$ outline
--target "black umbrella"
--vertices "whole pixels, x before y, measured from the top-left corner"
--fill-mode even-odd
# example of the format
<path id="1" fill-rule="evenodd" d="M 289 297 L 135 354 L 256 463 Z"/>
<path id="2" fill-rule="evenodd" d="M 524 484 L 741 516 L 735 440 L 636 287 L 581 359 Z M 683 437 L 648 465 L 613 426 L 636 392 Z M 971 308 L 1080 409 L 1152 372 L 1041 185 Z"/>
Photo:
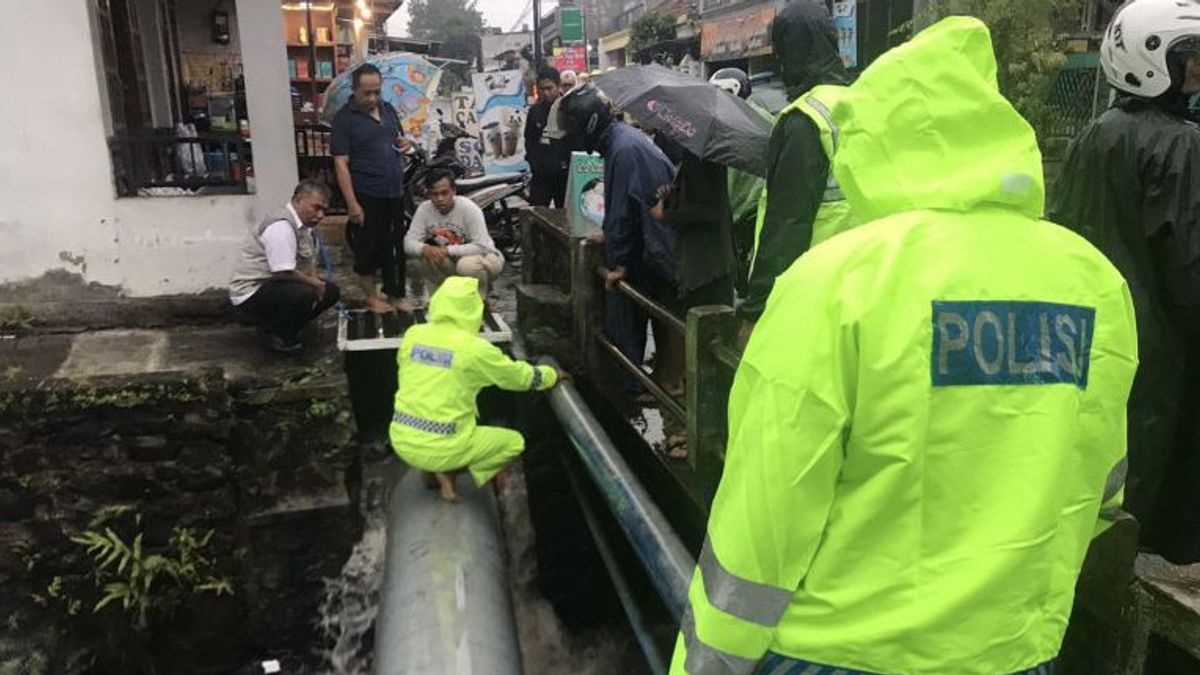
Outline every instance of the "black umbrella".
<path id="1" fill-rule="evenodd" d="M 673 71 L 658 65 L 633 65 L 603 74 L 591 81 L 619 108 L 643 125 L 666 135 L 696 157 L 743 170 L 759 176 L 766 176 L 766 158 L 771 127 L 769 122 L 742 100 L 699 79 Z"/>

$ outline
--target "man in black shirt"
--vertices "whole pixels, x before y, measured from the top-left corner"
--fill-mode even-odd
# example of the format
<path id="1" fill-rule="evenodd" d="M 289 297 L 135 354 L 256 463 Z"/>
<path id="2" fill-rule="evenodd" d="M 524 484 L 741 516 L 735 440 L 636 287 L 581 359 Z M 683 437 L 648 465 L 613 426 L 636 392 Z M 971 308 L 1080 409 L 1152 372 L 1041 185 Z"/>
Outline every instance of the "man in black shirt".
<path id="1" fill-rule="evenodd" d="M 396 110 L 381 98 L 382 76 L 378 68 L 369 63 L 358 67 L 353 74 L 353 97 L 334 117 L 331 144 L 337 180 L 347 204 L 350 229 L 357 228 L 353 246 L 355 257 L 354 269 L 367 296 L 369 309 L 381 313 L 410 308 L 403 300 L 405 293 L 405 258 L 400 249 L 405 231 L 403 201 L 404 156 L 413 146 L 403 134 Z M 381 271 L 382 292 L 376 286 L 376 271 Z"/>
<path id="2" fill-rule="evenodd" d="M 540 99 L 528 112 L 525 130 L 525 140 L 526 156 L 531 166 L 532 178 L 530 189 L 531 203 L 538 206 L 549 206 L 552 201 L 557 208 L 564 208 L 567 179 L 570 157 L 570 148 L 563 140 L 547 138 L 544 134 L 548 121 L 551 107 L 560 95 L 560 74 L 556 69 L 547 67 L 539 72 L 537 84 Z"/>

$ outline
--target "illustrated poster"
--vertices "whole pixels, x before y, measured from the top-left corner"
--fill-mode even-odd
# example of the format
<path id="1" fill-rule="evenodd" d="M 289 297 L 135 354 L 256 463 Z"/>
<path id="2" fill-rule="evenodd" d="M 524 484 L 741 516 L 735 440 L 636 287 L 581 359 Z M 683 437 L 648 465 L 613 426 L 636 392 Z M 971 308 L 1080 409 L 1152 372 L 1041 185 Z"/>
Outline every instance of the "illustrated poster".
<path id="1" fill-rule="evenodd" d="M 503 71 L 472 74 L 475 93 L 475 109 L 483 152 L 483 162 L 487 174 L 524 171 L 529 169 L 525 157 L 523 129 L 527 112 L 525 87 L 520 69 Z"/>
<path id="2" fill-rule="evenodd" d="M 604 186 L 604 164 L 601 156 L 573 151 L 570 162 L 567 192 L 568 223 L 572 236 L 584 236 L 601 230 L 605 213 Z"/>

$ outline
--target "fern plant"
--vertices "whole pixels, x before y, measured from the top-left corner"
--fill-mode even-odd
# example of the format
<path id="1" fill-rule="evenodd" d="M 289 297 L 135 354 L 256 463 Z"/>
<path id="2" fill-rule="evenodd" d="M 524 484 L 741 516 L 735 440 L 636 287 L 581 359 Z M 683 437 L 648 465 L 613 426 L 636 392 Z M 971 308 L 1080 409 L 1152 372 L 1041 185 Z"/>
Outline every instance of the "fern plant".
<path id="1" fill-rule="evenodd" d="M 165 551 L 151 552 L 145 548 L 140 514 L 134 513 L 133 518 L 136 533 L 130 538 L 123 537 L 100 518 L 93 522 L 93 528 L 71 538 L 73 542 L 84 547 L 96 565 L 91 575 L 103 593 L 92 609 L 96 614 L 108 607 L 119 607 L 128 614 L 135 628 L 146 629 L 154 616 L 169 617 L 192 596 L 208 593 L 216 595 L 232 595 L 234 589 L 228 580 L 215 574 L 215 563 L 204 554 L 214 534 L 210 529 L 200 537 L 190 528 L 175 528 Z"/>

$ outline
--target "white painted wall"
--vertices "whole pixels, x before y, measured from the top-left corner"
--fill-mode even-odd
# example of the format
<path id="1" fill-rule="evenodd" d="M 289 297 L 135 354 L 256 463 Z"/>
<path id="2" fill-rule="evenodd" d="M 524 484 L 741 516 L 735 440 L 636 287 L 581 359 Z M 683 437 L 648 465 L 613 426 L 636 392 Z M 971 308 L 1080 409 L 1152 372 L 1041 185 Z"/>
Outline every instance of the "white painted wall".
<path id="1" fill-rule="evenodd" d="M 245 228 L 286 201 L 297 178 L 281 12 L 278 0 L 236 0 L 254 151 L 257 194 L 240 196 L 116 199 L 107 144 L 101 95 L 86 0 L 23 3 L 21 21 L 0 22 L 0 79 L 8 93 L 0 109 L 0 283 L 31 279 L 57 268 L 81 273 L 86 281 L 118 286 L 126 296 L 143 296 L 195 292 L 226 286 Z M 55 39 L 48 45 L 45 31 L 29 30 L 28 26 L 53 26 Z"/>

